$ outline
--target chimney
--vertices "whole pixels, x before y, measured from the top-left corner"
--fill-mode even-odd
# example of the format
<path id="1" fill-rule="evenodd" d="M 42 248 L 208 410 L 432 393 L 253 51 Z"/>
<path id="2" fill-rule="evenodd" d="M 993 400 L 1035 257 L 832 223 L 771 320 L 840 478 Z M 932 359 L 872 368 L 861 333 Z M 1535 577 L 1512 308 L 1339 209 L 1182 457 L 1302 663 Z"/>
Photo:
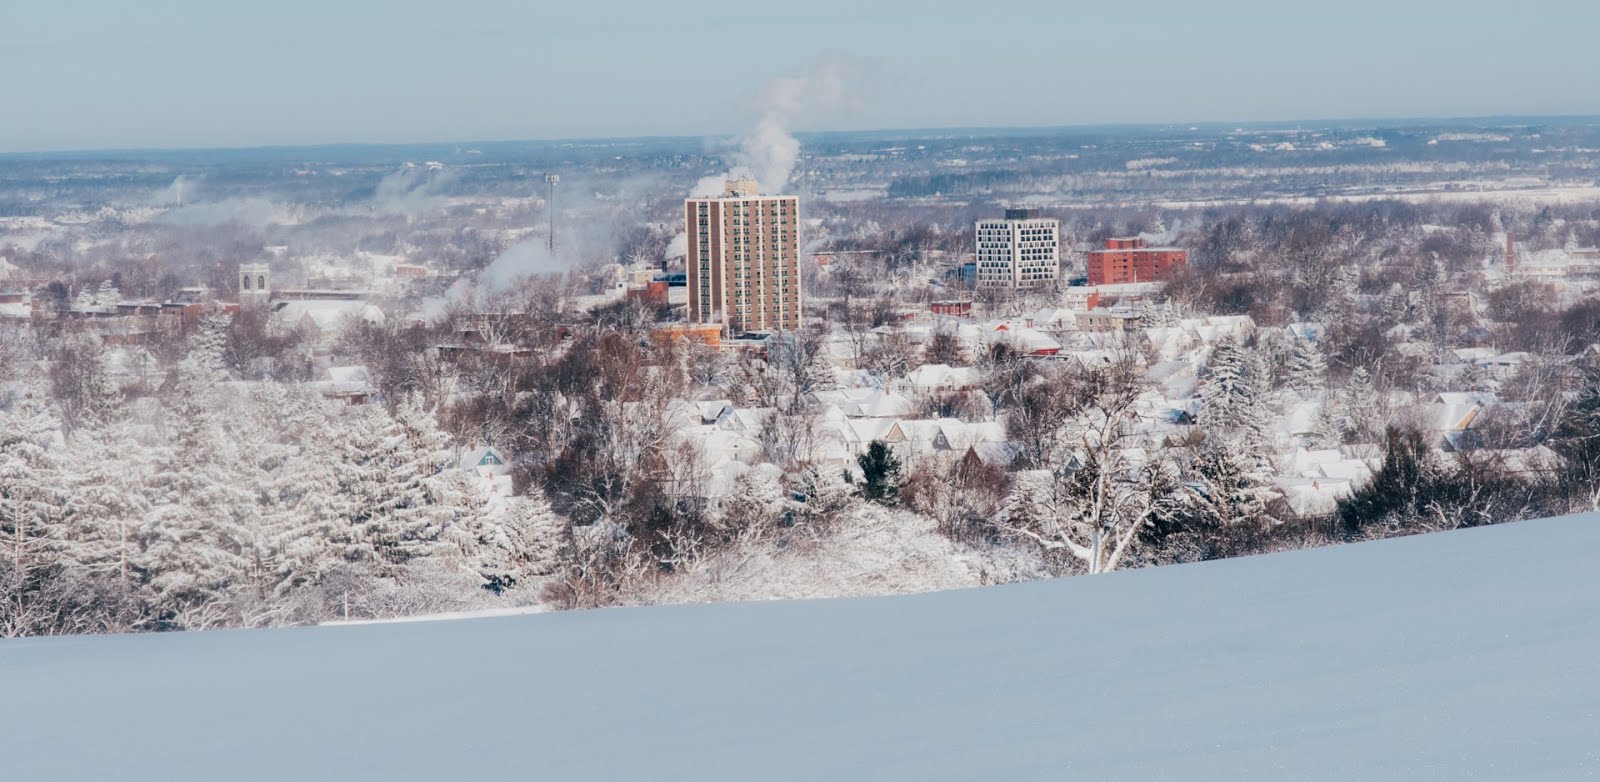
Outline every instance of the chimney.
<path id="1" fill-rule="evenodd" d="M 1516 254 L 1514 242 L 1514 233 L 1508 229 L 1506 237 L 1505 262 L 1507 271 L 1510 272 L 1514 271 L 1516 259 Z"/>

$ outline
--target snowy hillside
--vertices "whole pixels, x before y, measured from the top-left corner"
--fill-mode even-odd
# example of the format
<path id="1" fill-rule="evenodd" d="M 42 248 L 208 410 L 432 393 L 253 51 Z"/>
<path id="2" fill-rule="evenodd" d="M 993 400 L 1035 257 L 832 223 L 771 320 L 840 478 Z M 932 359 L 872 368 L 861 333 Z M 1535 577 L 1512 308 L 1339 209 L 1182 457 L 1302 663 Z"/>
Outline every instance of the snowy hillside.
<path id="1" fill-rule="evenodd" d="M 1592 560 L 1600 545 L 1600 516 L 1588 515 L 1229 561 L 908 597 L 607 610 L 445 622 L 0 642 L 0 746 L 6 780 L 386 780 L 517 779 L 696 780 L 1342 780 L 1579 779 L 1600 774 L 1600 584 Z"/>

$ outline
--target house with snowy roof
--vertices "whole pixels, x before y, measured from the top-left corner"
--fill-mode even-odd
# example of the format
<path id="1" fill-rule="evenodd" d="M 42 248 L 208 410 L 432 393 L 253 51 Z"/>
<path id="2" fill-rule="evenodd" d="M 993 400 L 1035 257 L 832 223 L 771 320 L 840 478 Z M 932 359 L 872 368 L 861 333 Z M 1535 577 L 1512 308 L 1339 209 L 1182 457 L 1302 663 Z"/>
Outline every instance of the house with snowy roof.
<path id="1" fill-rule="evenodd" d="M 314 342 L 327 342 L 346 325 L 353 322 L 363 322 L 374 325 L 381 325 L 386 321 L 382 311 L 372 304 L 359 300 L 329 300 L 307 299 L 278 301 L 273 303 L 273 318 L 282 326 L 298 331 Z"/>
<path id="2" fill-rule="evenodd" d="M 457 468 L 483 475 L 496 475 L 509 473 L 510 468 L 509 462 L 503 452 L 493 446 L 485 445 L 476 445 L 458 453 Z"/>
<path id="3" fill-rule="evenodd" d="M 734 407 L 733 403 L 729 400 L 712 400 L 710 401 L 701 401 L 693 403 L 696 409 L 701 424 L 713 424 L 720 420 L 726 411 Z"/>
<path id="4" fill-rule="evenodd" d="M 759 436 L 767 420 L 777 410 L 771 407 L 739 408 L 730 405 L 724 409 L 716 421 L 715 426 L 719 429 L 752 438 Z"/>
<path id="5" fill-rule="evenodd" d="M 375 393 L 368 368 L 360 365 L 330 367 L 324 371 L 320 379 L 306 384 L 325 399 L 341 401 L 347 404 L 365 404 Z"/>
<path id="6" fill-rule="evenodd" d="M 967 422 L 953 418 L 901 420 L 898 429 L 905 436 L 909 453 L 916 455 L 930 455 L 942 453 L 961 454 L 977 444 L 995 442 L 1005 442 L 1007 438 L 1003 423 L 994 421 L 986 422 Z"/>
<path id="7" fill-rule="evenodd" d="M 975 464 L 1004 468 L 1014 464 L 1023 451 L 1021 444 L 1014 441 L 995 441 L 972 443 L 963 454 L 962 459 L 964 463 Z"/>
<path id="8" fill-rule="evenodd" d="M 1076 329 L 1079 314 L 1070 308 L 1062 307 L 1045 307 L 1026 316 L 1025 322 L 1028 327 L 1054 332 Z"/>
<path id="9" fill-rule="evenodd" d="M 880 388 L 844 388 L 815 391 L 808 396 L 811 401 L 821 406 L 833 406 L 839 408 L 849 418 L 867 417 L 874 418 L 912 416 L 917 408 L 916 402 L 901 393 Z"/>
<path id="10" fill-rule="evenodd" d="M 911 371 L 899 385 L 902 389 L 918 395 L 925 396 L 929 394 L 968 390 L 978 387 L 982 379 L 982 373 L 974 367 L 953 367 L 943 364 L 925 364 Z"/>
<path id="11" fill-rule="evenodd" d="M 1041 357 L 1057 355 L 1061 350 L 1063 345 L 1057 339 L 1036 328 L 1029 327 L 1020 322 L 1006 321 L 994 325 L 988 336 L 988 345 L 1007 344 L 1021 354 Z"/>

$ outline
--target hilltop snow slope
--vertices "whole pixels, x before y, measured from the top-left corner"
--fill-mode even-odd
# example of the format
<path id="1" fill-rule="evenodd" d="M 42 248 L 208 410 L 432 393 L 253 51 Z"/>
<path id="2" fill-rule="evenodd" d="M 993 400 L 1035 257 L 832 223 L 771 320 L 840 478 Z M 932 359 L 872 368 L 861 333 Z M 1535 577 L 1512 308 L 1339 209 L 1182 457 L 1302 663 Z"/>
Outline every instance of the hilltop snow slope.
<path id="1" fill-rule="evenodd" d="M 1591 515 L 1231 561 L 975 590 L 878 599 L 646 608 L 426 623 L 118 637 L 0 642 L 0 775 L 9 780 L 1013 780 L 1570 780 L 1600 775 L 1600 574 L 1600 516 Z"/>

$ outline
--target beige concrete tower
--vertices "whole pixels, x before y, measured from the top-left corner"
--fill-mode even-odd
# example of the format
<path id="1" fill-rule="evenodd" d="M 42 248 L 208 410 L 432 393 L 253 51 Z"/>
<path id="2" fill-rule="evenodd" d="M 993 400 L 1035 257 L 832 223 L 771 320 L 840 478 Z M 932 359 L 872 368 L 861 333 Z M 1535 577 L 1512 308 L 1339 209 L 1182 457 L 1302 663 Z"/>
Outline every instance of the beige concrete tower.
<path id="1" fill-rule="evenodd" d="M 747 331 L 782 331 L 800 328 L 803 306 L 799 272 L 798 199 L 794 196 L 760 195 L 755 180 L 744 178 L 726 181 L 724 194 L 716 197 L 694 197 L 686 200 L 688 317 L 691 322 L 720 324 L 729 335 Z"/>

